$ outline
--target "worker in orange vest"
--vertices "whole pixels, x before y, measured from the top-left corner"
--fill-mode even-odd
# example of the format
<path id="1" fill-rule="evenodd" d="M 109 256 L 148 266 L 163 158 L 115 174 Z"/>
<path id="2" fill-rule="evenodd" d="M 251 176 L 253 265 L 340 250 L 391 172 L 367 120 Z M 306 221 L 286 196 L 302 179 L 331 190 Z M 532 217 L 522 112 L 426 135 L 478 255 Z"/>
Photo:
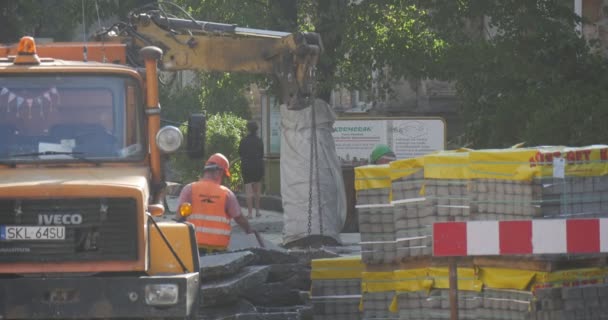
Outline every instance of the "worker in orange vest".
<path id="1" fill-rule="evenodd" d="M 211 155 L 205 164 L 203 175 L 199 181 L 188 184 L 182 190 L 179 197 L 179 204 L 190 203 L 192 207 L 192 213 L 186 220 L 194 225 L 196 232 L 196 237 L 199 248 L 200 255 L 216 252 L 225 251 L 230 243 L 231 227 L 230 222 L 231 218 L 248 234 L 254 233 L 247 219 L 241 212 L 241 208 L 235 195 L 231 190 L 221 184 L 224 176 L 230 177 L 229 162 L 225 156 L 220 153 Z"/>

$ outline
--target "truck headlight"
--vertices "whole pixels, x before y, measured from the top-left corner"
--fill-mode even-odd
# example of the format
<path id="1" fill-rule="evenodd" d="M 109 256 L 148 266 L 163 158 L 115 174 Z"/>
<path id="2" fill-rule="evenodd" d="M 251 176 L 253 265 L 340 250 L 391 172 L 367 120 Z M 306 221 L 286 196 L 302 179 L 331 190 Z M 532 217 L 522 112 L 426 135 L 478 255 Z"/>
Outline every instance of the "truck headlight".
<path id="1" fill-rule="evenodd" d="M 145 298 L 146 304 L 156 306 L 162 306 L 173 305 L 177 304 L 178 300 L 178 292 L 179 292 L 177 284 L 150 284 L 145 286 Z"/>
<path id="2" fill-rule="evenodd" d="M 169 153 L 175 152 L 181 145 L 183 140 L 183 135 L 179 129 L 173 126 L 165 126 L 159 130 L 156 136 L 156 142 L 158 147 L 162 152 Z"/>

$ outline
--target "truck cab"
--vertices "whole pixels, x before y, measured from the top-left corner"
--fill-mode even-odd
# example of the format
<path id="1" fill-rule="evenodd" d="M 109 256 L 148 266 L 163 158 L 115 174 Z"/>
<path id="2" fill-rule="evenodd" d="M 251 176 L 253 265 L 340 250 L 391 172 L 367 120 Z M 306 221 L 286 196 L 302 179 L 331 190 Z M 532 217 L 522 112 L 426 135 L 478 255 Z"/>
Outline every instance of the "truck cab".
<path id="1" fill-rule="evenodd" d="M 159 155 L 176 150 L 182 142 L 181 132 L 175 127 L 160 128 L 156 67 L 158 49 L 147 48 L 145 72 L 114 63 L 71 61 L 38 54 L 34 39 L 25 36 L 20 42 L 15 56 L 0 57 L 0 209 L 0 319 L 163 318 L 189 317 L 196 314 L 199 277 L 198 255 L 193 228 L 187 224 L 175 222 L 156 222 L 153 217 L 163 215 L 161 201 L 163 185 Z"/>

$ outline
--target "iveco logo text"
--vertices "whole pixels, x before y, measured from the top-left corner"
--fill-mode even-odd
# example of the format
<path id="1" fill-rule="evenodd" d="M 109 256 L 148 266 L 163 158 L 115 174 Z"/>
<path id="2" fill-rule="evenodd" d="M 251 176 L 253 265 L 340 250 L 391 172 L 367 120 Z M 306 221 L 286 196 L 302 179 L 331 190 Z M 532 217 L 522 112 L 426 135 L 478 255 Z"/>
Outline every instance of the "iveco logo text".
<path id="1" fill-rule="evenodd" d="M 38 219 L 38 225 L 74 225 L 81 224 L 83 219 L 81 214 L 39 214 Z"/>

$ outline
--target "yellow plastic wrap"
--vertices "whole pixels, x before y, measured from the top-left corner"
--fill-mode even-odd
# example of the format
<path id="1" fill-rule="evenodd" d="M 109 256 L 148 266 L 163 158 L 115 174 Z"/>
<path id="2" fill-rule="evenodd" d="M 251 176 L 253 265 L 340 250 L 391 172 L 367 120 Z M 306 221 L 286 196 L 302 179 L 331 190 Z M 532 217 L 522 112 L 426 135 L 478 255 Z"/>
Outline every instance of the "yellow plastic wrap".
<path id="1" fill-rule="evenodd" d="M 566 160 L 564 171 L 564 176 L 577 176 L 581 177 L 600 176 L 608 174 L 608 146 L 601 145 L 576 148 L 553 147 L 513 149 L 472 151 L 470 155 L 471 179 L 499 179 L 520 181 L 543 177 L 552 177 L 554 173 L 553 161 L 557 158 L 562 158 Z"/>
<path id="2" fill-rule="evenodd" d="M 386 165 L 373 165 L 357 167 L 355 169 L 355 191 L 363 190 L 385 188 L 391 188 L 391 171 L 390 167 L 387 163 Z"/>
<path id="3" fill-rule="evenodd" d="M 604 268 L 583 268 L 579 269 L 574 269 L 551 272 L 538 272 L 532 287 L 565 287 L 582 285 L 586 284 L 603 283 L 605 278 L 608 274 L 608 269 Z"/>
<path id="4" fill-rule="evenodd" d="M 424 157 L 420 157 L 416 158 L 412 158 L 393 161 L 389 164 L 390 170 L 391 180 L 395 180 L 407 177 L 424 169 Z"/>
<path id="5" fill-rule="evenodd" d="M 480 292 L 483 288 L 483 282 L 478 279 L 475 269 L 471 268 L 457 268 L 458 282 L 458 289 L 468 291 L 475 291 Z M 433 288 L 444 289 L 449 289 L 449 268 L 429 268 L 429 276 L 433 278 L 434 281 Z"/>
<path id="6" fill-rule="evenodd" d="M 479 268 L 479 279 L 483 282 L 484 286 L 495 289 L 503 289 L 526 290 L 534 280 L 538 272 L 526 270 L 507 269 L 499 268 Z"/>
<path id="7" fill-rule="evenodd" d="M 455 179 L 462 180 L 469 179 L 470 175 L 469 162 L 469 152 L 443 152 L 428 155 L 424 157 L 424 174 L 425 178 L 434 179 Z"/>
<path id="8" fill-rule="evenodd" d="M 367 292 L 371 293 L 376 292 L 383 292 L 394 291 L 396 284 L 394 280 L 393 272 L 362 272 L 362 292 Z"/>
<path id="9" fill-rule="evenodd" d="M 351 257 L 345 257 L 326 259 L 316 259 L 311 261 L 311 279 L 314 280 L 343 279 L 360 279 L 362 273 L 365 269 L 365 265 L 361 261 L 361 256 L 353 256 Z"/>
<path id="10" fill-rule="evenodd" d="M 395 286 L 395 290 L 403 292 L 424 291 L 429 291 L 433 286 L 434 281 L 429 275 L 429 270 L 426 268 L 417 269 L 399 270 L 394 271 Z"/>

